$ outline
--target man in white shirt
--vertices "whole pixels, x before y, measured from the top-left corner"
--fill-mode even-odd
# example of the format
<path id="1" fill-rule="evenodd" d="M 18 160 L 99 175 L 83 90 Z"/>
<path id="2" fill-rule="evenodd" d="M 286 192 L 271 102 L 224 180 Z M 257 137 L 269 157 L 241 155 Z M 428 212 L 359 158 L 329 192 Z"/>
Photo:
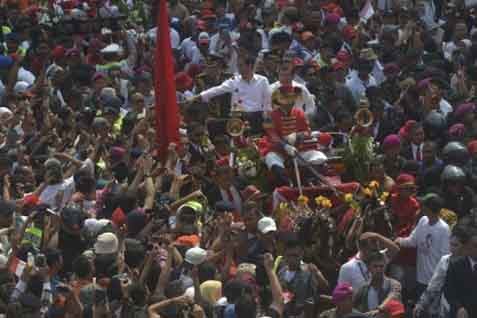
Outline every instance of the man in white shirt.
<path id="1" fill-rule="evenodd" d="M 231 110 L 239 110 L 244 112 L 244 117 L 249 121 L 252 133 L 260 133 L 262 130 L 263 115 L 271 112 L 271 96 L 268 79 L 265 77 L 254 73 L 255 58 L 250 56 L 240 56 L 238 63 L 239 73 L 219 85 L 202 92 L 198 96 L 202 101 L 207 102 L 214 97 L 222 95 L 227 93 L 231 93 Z"/>
<path id="2" fill-rule="evenodd" d="M 341 266 L 338 279 L 338 284 L 345 283 L 351 284 L 355 293 L 371 279 L 370 274 L 366 263 L 369 256 L 373 253 L 379 252 L 381 248 L 387 249 L 386 254 L 388 260 L 394 257 L 399 252 L 399 247 L 392 241 L 377 233 L 368 232 L 361 235 L 358 242 L 358 251 L 357 255 Z"/>
<path id="3" fill-rule="evenodd" d="M 419 297 L 426 288 L 433 275 L 435 269 L 442 256 L 449 254 L 449 248 L 450 232 L 449 227 L 444 221 L 440 219 L 439 215 L 444 203 L 442 198 L 438 195 L 434 193 L 429 193 L 421 200 L 423 216 L 419 221 L 416 227 L 408 238 L 397 238 L 396 243 L 404 247 L 413 247 L 417 248 L 417 278 L 417 296 Z"/>
<path id="4" fill-rule="evenodd" d="M 279 72 L 279 80 L 270 85 L 270 89 L 272 94 L 283 85 L 286 85 L 294 87 L 299 87 L 301 91 L 301 96 L 298 96 L 295 102 L 294 106 L 301 109 L 305 112 L 307 118 L 310 119 L 316 113 L 315 96 L 310 93 L 306 86 L 297 82 L 294 79 L 293 81 L 295 70 L 292 62 L 286 63 L 281 65 Z"/>
<path id="5" fill-rule="evenodd" d="M 377 86 L 376 81 L 371 73 L 374 65 L 370 62 L 362 61 L 358 66 L 357 75 L 353 74 L 348 78 L 346 80 L 346 85 L 350 90 L 357 105 L 361 98 L 365 96 L 366 89 L 373 86 Z"/>

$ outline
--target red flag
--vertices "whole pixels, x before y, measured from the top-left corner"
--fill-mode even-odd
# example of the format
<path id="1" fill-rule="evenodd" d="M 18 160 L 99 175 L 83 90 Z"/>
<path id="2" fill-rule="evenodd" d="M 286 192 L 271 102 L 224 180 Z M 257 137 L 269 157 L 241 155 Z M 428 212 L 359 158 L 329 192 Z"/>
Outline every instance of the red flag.
<path id="1" fill-rule="evenodd" d="M 174 66 L 170 38 L 170 34 L 169 19 L 167 9 L 166 0 L 159 0 L 159 12 L 157 24 L 156 46 L 155 59 L 155 88 L 156 110 L 156 130 L 159 149 L 159 154 L 162 159 L 166 159 L 169 144 L 173 142 L 178 144 L 179 140 L 179 111 L 176 98 L 176 87 L 174 78 Z"/>

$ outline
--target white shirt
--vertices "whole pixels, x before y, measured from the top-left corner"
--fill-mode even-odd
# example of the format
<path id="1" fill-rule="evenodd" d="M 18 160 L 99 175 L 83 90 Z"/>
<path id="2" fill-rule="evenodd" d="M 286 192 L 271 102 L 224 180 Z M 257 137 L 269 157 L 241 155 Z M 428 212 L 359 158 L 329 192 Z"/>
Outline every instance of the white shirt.
<path id="1" fill-rule="evenodd" d="M 417 247 L 417 281 L 422 284 L 427 285 L 433 276 L 435 269 L 442 256 L 449 254 L 449 245 L 450 233 L 449 226 L 443 221 L 440 218 L 437 223 L 430 225 L 428 217 L 424 216 L 419 221 L 416 227 L 409 237 L 398 239 L 401 246 L 408 247 Z"/>
<path id="2" fill-rule="evenodd" d="M 302 94 L 297 99 L 294 106 L 299 108 L 303 110 L 307 116 L 307 117 L 316 113 L 315 96 L 309 92 L 306 86 L 292 79 L 292 87 L 300 87 Z M 282 84 L 278 81 L 270 85 L 271 94 L 273 94 Z"/>
<path id="3" fill-rule="evenodd" d="M 185 39 L 184 39 L 180 45 L 181 50 L 184 55 L 188 60 L 192 60 L 193 52 L 195 46 L 196 48 L 196 42 L 191 39 L 193 38 L 189 37 Z"/>
<path id="4" fill-rule="evenodd" d="M 271 97 L 268 79 L 266 77 L 256 74 L 255 73 L 250 81 L 246 81 L 242 79 L 241 75 L 236 75 L 219 85 L 202 92 L 200 95 L 203 101 L 207 102 L 214 97 L 222 95 L 227 93 L 231 93 L 231 106 L 234 107 L 235 105 L 241 107 L 246 112 L 271 111 Z"/>
<path id="5" fill-rule="evenodd" d="M 176 49 L 179 48 L 180 44 L 180 36 L 178 32 L 173 28 L 170 28 L 170 35 L 171 47 L 172 49 Z M 154 43 L 156 42 L 157 31 L 157 27 L 155 27 L 148 31 L 147 34 L 148 38 Z"/>
<path id="6" fill-rule="evenodd" d="M 346 79 L 346 83 L 345 84 L 350 90 L 356 103 L 359 103 L 360 99 L 365 96 L 366 88 L 374 86 L 377 86 L 376 81 L 373 76 L 373 75 L 370 74 L 368 79 L 366 82 L 360 79 L 358 75 L 353 75 L 350 77 Z"/>
<path id="7" fill-rule="evenodd" d="M 364 261 L 360 259 L 358 255 L 342 265 L 339 272 L 338 283 L 348 283 L 352 285 L 353 290 L 355 293 L 370 280 L 370 275 L 367 266 Z"/>
<path id="8" fill-rule="evenodd" d="M 449 102 L 443 98 L 442 98 L 440 102 L 439 103 L 439 109 L 443 116 L 447 117 L 447 115 L 453 111 L 453 108 Z"/>
<path id="9" fill-rule="evenodd" d="M 53 209 L 59 209 L 65 206 L 68 202 L 73 194 L 75 190 L 75 185 L 73 177 L 69 177 L 71 178 L 66 179 L 62 182 L 54 185 L 48 185 L 41 193 L 39 197 L 40 201 L 43 203 L 49 204 Z M 57 206 L 56 195 L 61 191 L 63 191 L 61 206 Z"/>

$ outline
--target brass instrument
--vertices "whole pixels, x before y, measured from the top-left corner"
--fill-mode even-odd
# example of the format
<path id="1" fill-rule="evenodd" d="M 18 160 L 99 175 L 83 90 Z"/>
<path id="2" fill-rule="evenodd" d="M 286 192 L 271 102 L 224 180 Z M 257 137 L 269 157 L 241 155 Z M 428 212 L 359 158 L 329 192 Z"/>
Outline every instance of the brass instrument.
<path id="1" fill-rule="evenodd" d="M 226 127 L 226 132 L 232 137 L 237 137 L 242 136 L 245 130 L 246 126 L 245 122 L 241 119 L 241 114 L 242 112 L 237 105 L 234 105 L 231 111 L 231 118 L 227 120 Z"/>
<path id="2" fill-rule="evenodd" d="M 360 100 L 360 101 L 358 109 L 354 115 L 354 118 L 357 125 L 358 126 L 362 128 L 366 128 L 370 127 L 373 123 L 374 121 L 374 117 L 372 112 L 370 111 L 369 106 L 369 101 L 365 98 L 364 98 Z"/>

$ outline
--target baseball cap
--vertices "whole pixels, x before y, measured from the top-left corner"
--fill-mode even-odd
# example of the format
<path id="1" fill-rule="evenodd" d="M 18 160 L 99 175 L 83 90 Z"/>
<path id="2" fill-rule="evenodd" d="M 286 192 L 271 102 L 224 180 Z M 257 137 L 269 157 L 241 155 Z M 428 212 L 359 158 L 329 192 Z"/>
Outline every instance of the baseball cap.
<path id="1" fill-rule="evenodd" d="M 257 226 L 260 233 L 265 234 L 273 231 L 273 232 L 277 231 L 277 227 L 275 222 L 272 218 L 268 217 L 262 217 L 258 222 Z"/>
<path id="2" fill-rule="evenodd" d="M 194 265 L 198 265 L 202 263 L 206 260 L 207 254 L 206 250 L 203 249 L 199 247 L 194 247 L 189 249 L 188 249 L 185 255 L 185 261 L 190 264 Z"/>
<path id="3" fill-rule="evenodd" d="M 109 232 L 108 233 L 104 233 L 98 236 L 96 243 L 94 245 L 94 250 L 96 254 L 112 254 L 117 252 L 119 244 L 117 236 L 113 233 Z"/>
<path id="4" fill-rule="evenodd" d="M 198 43 L 201 44 L 208 44 L 210 39 L 209 34 L 205 32 L 201 32 L 198 37 Z"/>
<path id="5" fill-rule="evenodd" d="M 428 193 L 420 198 L 419 199 L 420 203 L 424 206 L 425 206 L 431 210 L 436 212 L 440 211 L 443 207 L 444 203 L 443 199 L 438 194 L 434 193 Z"/>

